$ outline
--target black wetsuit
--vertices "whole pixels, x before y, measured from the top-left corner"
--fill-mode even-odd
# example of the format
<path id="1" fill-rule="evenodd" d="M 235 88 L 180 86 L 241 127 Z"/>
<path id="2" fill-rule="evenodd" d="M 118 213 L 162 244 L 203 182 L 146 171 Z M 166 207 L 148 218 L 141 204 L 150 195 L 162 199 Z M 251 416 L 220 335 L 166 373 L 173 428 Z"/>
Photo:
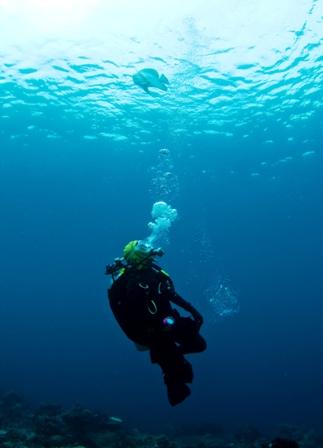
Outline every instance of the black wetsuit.
<path id="1" fill-rule="evenodd" d="M 164 374 L 164 378 L 168 391 L 168 397 L 171 404 L 175 405 L 181 402 L 191 393 L 186 383 L 191 383 L 193 379 L 193 371 L 190 363 L 184 358 L 184 354 L 200 352 L 206 350 L 206 343 L 199 331 L 202 321 L 202 317 L 195 308 L 176 293 L 172 280 L 159 266 L 152 264 L 146 268 L 139 270 L 132 268 L 127 268 L 113 283 L 108 291 L 109 302 L 113 313 L 120 326 L 125 333 L 133 342 L 147 347 L 150 351 L 151 361 L 160 365 Z M 177 310 L 173 308 L 171 303 L 179 306 L 193 315 L 195 319 L 180 316 Z M 173 317 L 174 325 L 167 326 L 163 320 L 168 317 Z"/>

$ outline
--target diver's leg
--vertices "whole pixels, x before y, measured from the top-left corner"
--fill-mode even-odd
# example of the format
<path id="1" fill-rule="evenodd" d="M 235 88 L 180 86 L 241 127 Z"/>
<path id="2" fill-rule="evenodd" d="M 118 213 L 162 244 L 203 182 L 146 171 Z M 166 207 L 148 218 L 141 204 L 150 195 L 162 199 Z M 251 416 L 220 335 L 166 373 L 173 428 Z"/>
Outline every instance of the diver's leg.
<path id="1" fill-rule="evenodd" d="M 185 383 L 191 383 L 193 379 L 193 373 L 191 364 L 184 358 L 181 348 L 177 346 L 175 342 L 170 339 L 161 338 L 153 343 L 150 347 L 150 354 L 152 363 L 158 363 L 162 369 L 165 377 L 172 378 Z"/>
<path id="2" fill-rule="evenodd" d="M 174 406 L 181 403 L 182 402 L 187 398 L 188 398 L 191 393 L 191 391 L 187 384 L 183 383 L 172 382 L 168 382 L 167 384 L 166 382 L 168 400 L 171 405 Z"/>
<path id="3" fill-rule="evenodd" d="M 166 385 L 167 389 L 168 400 L 173 407 L 186 399 L 191 393 L 190 389 L 186 383 L 191 383 L 193 379 L 193 372 L 191 364 L 182 356 L 175 361 L 173 360 L 166 360 L 166 362 L 161 365 L 164 375 L 164 381 Z"/>
<path id="4" fill-rule="evenodd" d="M 205 339 L 199 334 L 197 334 L 194 338 L 185 340 L 183 340 L 180 344 L 181 349 L 183 354 L 198 353 L 205 351 L 207 346 Z"/>
<path id="5" fill-rule="evenodd" d="M 152 363 L 158 363 L 163 371 L 164 381 L 167 387 L 168 398 L 171 405 L 174 406 L 180 403 L 190 395 L 190 390 L 186 383 L 191 383 L 193 379 L 193 373 L 191 364 L 185 359 L 179 348 L 170 338 L 162 338 L 153 342 L 150 349 Z"/>
<path id="6" fill-rule="evenodd" d="M 207 346 L 205 339 L 199 334 L 197 325 L 191 318 L 187 317 L 180 317 L 176 323 L 175 334 L 175 339 L 180 345 L 181 350 L 182 354 L 197 353 L 205 351 Z"/>

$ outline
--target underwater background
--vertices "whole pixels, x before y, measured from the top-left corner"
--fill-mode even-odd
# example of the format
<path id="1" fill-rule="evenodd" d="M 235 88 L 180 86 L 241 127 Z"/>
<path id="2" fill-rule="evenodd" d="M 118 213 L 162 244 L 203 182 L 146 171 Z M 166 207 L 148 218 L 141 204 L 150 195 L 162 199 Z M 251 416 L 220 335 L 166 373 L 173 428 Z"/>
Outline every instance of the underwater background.
<path id="1" fill-rule="evenodd" d="M 0 0 L 0 388 L 20 392 L 33 404 L 52 402 L 68 406 L 78 403 L 116 415 L 144 430 L 210 424 L 232 428 L 249 424 L 268 431 L 280 424 L 306 425 L 322 432 L 323 372 L 323 134 L 323 4 L 322 0 L 240 1 L 166 1 L 152 5 L 146 1 L 69 1 Z M 129 240 L 147 237 L 152 205 L 163 199 L 179 213 L 163 246 L 167 254 L 159 261 L 172 277 L 178 292 L 200 310 L 206 319 L 201 331 L 208 343 L 207 352 L 190 356 L 195 374 L 191 397 L 175 409 L 169 406 L 159 368 L 151 364 L 146 353 L 137 352 L 118 327 L 107 305 L 106 291 L 110 280 L 103 273 Z M 169 91 L 153 89 L 149 95 L 133 82 L 132 76 L 143 68 L 154 68 L 169 79 Z"/>

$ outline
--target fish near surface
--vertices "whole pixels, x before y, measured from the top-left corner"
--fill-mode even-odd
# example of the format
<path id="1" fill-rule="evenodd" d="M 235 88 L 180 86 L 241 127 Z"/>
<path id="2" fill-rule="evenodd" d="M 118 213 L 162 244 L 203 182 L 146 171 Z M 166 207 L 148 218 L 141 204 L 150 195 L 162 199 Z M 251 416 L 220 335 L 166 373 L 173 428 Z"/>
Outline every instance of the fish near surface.
<path id="1" fill-rule="evenodd" d="M 146 68 L 139 71 L 133 75 L 133 79 L 134 83 L 143 89 L 146 93 L 150 93 L 149 88 L 156 88 L 167 92 L 168 88 L 169 82 L 165 75 L 161 74 L 160 76 L 156 69 Z"/>

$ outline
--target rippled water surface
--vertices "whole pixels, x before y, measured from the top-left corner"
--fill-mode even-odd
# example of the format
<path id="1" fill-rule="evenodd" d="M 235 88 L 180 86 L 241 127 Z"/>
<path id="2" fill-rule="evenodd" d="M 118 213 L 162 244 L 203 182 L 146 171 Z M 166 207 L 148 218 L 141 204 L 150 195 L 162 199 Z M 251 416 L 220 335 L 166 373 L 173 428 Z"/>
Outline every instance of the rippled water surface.
<path id="1" fill-rule="evenodd" d="M 46 23 L 41 26 L 32 15 L 21 30 L 21 9 L 10 11 L 9 2 L 0 3 L 2 14 L 0 20 L 3 43 L 0 47 L 0 86 L 2 135 L 5 127 L 18 118 L 21 125 L 9 137 L 24 140 L 30 134 L 41 133 L 47 138 L 68 138 L 75 131 L 64 123 L 75 122 L 81 127 L 83 139 L 106 139 L 137 146 L 146 144 L 166 130 L 174 136 L 211 135 L 218 134 L 248 138 L 254 131 L 270 124 L 263 142 L 269 144 L 275 141 L 274 133 L 277 125 L 286 129 L 306 126 L 306 122 L 322 109 L 323 58 L 322 49 L 323 8 L 322 2 L 309 0 L 297 3 L 292 9 L 290 2 L 277 3 L 275 13 L 270 7 L 253 2 L 229 2 L 226 6 L 202 1 L 200 9 L 195 2 L 172 17 L 152 18 L 151 27 L 144 27 L 145 21 L 139 10 L 132 20 L 125 15 L 125 25 L 120 13 L 112 18 L 108 7 L 97 5 L 96 16 L 90 16 L 81 29 L 75 29 L 45 33 Z M 150 96 L 133 84 L 132 75 L 144 67 L 154 67 L 170 79 L 170 88 L 167 94 L 157 90 Z M 35 29 L 30 35 L 26 35 L 25 25 Z"/>

